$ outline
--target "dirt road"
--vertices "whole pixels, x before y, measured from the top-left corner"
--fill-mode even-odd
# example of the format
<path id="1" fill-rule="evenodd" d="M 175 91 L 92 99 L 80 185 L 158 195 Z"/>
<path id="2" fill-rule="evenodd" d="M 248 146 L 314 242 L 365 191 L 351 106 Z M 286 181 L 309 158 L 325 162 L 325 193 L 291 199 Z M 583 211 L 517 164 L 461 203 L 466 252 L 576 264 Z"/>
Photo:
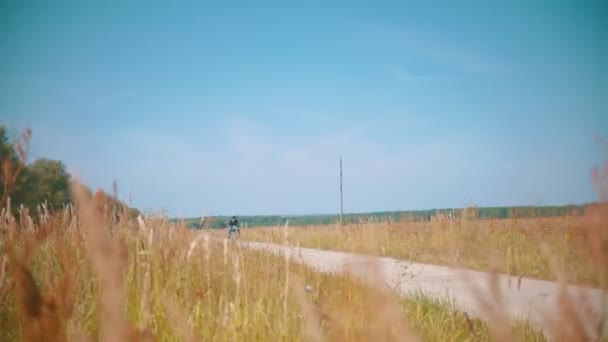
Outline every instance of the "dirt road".
<path id="1" fill-rule="evenodd" d="M 489 320 L 491 316 L 488 312 L 483 310 L 482 301 L 478 300 L 480 294 L 486 298 L 495 298 L 490 293 L 490 273 L 433 265 L 416 263 L 384 257 L 377 257 L 341 252 L 292 247 L 263 243 L 241 241 L 243 247 L 283 254 L 288 253 L 294 259 L 324 272 L 350 272 L 363 278 L 373 274 L 405 296 L 421 292 L 428 296 L 439 298 L 450 298 L 463 310 L 471 316 Z M 547 334 L 550 330 L 550 318 L 557 308 L 560 289 L 559 284 L 555 282 L 498 275 L 498 287 L 502 296 L 501 306 L 513 319 L 520 318 L 527 319 L 542 328 Z M 608 307 L 603 301 L 604 292 L 599 289 L 569 286 L 567 290 L 577 298 L 576 309 L 583 315 L 586 328 L 593 336 L 597 336 L 597 328 L 599 321 L 599 313 L 603 312 L 602 308 Z M 370 272 L 370 266 L 377 270 L 377 273 Z M 491 303 L 496 303 L 496 299 L 491 299 Z M 589 311 L 596 312 L 590 316 Z"/>

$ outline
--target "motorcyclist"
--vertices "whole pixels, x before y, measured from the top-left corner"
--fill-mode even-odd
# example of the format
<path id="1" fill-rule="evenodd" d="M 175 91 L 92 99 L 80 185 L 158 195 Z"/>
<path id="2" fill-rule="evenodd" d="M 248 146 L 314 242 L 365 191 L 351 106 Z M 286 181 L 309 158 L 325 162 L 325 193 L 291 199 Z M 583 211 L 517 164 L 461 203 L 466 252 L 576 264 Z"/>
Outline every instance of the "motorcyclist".
<path id="1" fill-rule="evenodd" d="M 236 234 L 240 235 L 239 223 L 236 217 L 237 216 L 232 216 L 231 220 L 230 220 L 228 225 L 229 227 L 229 234 L 234 233 L 238 233 Z"/>

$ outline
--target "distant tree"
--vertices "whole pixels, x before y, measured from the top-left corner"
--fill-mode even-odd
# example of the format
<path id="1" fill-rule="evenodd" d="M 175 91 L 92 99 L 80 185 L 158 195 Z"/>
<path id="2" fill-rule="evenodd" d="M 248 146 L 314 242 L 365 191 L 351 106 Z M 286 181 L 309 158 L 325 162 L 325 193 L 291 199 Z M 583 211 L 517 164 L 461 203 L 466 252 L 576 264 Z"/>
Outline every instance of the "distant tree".
<path id="1" fill-rule="evenodd" d="M 11 169 L 15 167 L 18 161 L 16 154 L 14 152 L 14 148 L 13 144 L 9 142 L 9 139 L 5 127 L 0 126 L 0 177 L 2 181 L 0 183 L 0 193 L 4 199 L 5 185 L 4 179 L 8 176 L 4 167 L 3 166 L 5 159 L 11 165 Z M 3 202 L 0 207 L 5 204 Z"/>
<path id="2" fill-rule="evenodd" d="M 26 166 L 19 177 L 13 195 L 15 205 L 22 204 L 32 212 L 38 205 L 46 202 L 50 210 L 55 210 L 60 209 L 70 202 L 69 182 L 70 176 L 67 172 L 64 165 L 61 161 L 41 158 Z"/>
<path id="3" fill-rule="evenodd" d="M 5 160 L 3 159 L 7 159 L 12 163 L 16 164 L 18 160 L 16 154 L 14 150 L 14 146 L 9 140 L 8 134 L 6 129 L 4 126 L 0 126 L 0 159 Z"/>
<path id="4" fill-rule="evenodd" d="M 21 204 L 29 210 L 30 214 L 34 214 L 39 205 L 46 203 L 49 210 L 60 210 L 65 205 L 71 202 L 69 187 L 70 177 L 63 162 L 45 158 L 36 159 L 32 164 L 27 164 L 27 157 L 31 130 L 27 129 L 12 143 L 4 126 L 0 125 L 0 209 L 5 208 L 9 195 L 11 199 L 11 209 L 15 215 Z M 140 214 L 139 210 L 131 208 L 113 197 L 104 195 L 102 200 L 98 191 L 96 195 L 97 204 L 104 203 L 104 209 L 109 208 L 111 214 L 116 215 L 120 212 L 124 212 L 132 218 Z"/>
<path id="5" fill-rule="evenodd" d="M 4 208 L 7 204 L 7 200 L 14 189 L 22 171 L 25 167 L 29 146 L 29 142 L 31 135 L 31 130 L 27 129 L 22 133 L 14 143 L 10 142 L 6 128 L 4 126 L 0 126 L 0 208 Z"/>

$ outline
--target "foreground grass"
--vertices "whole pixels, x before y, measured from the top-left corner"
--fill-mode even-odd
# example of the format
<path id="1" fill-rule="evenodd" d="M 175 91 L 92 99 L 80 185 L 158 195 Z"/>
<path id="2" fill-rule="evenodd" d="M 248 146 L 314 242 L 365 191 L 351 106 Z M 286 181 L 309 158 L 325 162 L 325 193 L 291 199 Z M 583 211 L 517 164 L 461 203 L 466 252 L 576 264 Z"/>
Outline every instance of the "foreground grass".
<path id="1" fill-rule="evenodd" d="M 227 341 L 253 340 L 288 341 L 310 340 L 319 337 L 332 341 L 354 341 L 412 339 L 451 341 L 486 340 L 491 338 L 491 331 L 484 322 L 470 319 L 447 304 L 423 298 L 399 299 L 391 292 L 372 288 L 352 278 L 320 273 L 280 256 L 240 249 L 237 245 L 208 239 L 202 235 L 194 237 L 186 228 L 172 227 L 164 220 L 150 221 L 140 226 L 131 223 L 112 226 L 112 235 L 106 234 L 109 228 L 96 219 L 81 218 L 67 210 L 63 216 L 44 217 L 42 226 L 3 226 L 1 250 L 4 260 L 0 282 L 0 341 L 54 341 L 99 339 L 116 341 L 125 340 L 191 341 L 200 340 Z M 516 335 L 527 340 L 543 340 L 543 335 L 526 325 L 518 324 Z"/>
<path id="2" fill-rule="evenodd" d="M 276 341 L 324 340 L 335 341 L 405 340 L 444 341 L 470 341 L 491 340 L 491 331 L 485 322 L 471 319 L 448 303 L 423 298 L 401 299 L 385 289 L 371 287 L 349 276 L 322 274 L 280 256 L 240 249 L 236 244 L 209 239 L 202 235 L 195 236 L 183 227 L 171 227 L 166 220 L 154 220 L 138 225 L 133 222 L 105 226 L 92 210 L 87 211 L 85 202 L 84 217 L 67 210 L 61 215 L 43 217 L 41 226 L 11 224 L 0 227 L 3 231 L 0 250 L 4 259 L 0 278 L 0 341 L 64 341 L 71 340 L 148 341 L 228 341 L 253 340 Z M 516 324 L 515 336 L 527 341 L 545 340 L 543 335 L 522 322 Z"/>
<path id="3" fill-rule="evenodd" d="M 290 227 L 288 234 L 288 242 L 293 245 L 328 250 L 336 250 L 393 257 L 426 263 L 460 266 L 480 270 L 489 270 L 496 267 L 502 273 L 557 281 L 557 275 L 548 262 L 550 256 L 556 256 L 559 267 L 569 282 L 597 285 L 602 283 L 601 273 L 597 272 L 588 244 L 588 238 L 585 234 L 585 218 L 572 216 L 545 218 L 490 220 L 479 220 L 463 217 L 451 219 L 446 216 L 437 216 L 430 222 L 416 222 L 405 220 L 393 223 L 362 223 L 358 224 L 310 227 Z M 276 243 L 285 243 L 283 227 L 275 228 L 255 228 L 242 230 L 242 239 Z M 543 250 L 543 246 L 548 247 L 549 254 Z M 605 218 L 601 227 L 607 226 Z M 221 235 L 225 232 L 214 232 Z"/>

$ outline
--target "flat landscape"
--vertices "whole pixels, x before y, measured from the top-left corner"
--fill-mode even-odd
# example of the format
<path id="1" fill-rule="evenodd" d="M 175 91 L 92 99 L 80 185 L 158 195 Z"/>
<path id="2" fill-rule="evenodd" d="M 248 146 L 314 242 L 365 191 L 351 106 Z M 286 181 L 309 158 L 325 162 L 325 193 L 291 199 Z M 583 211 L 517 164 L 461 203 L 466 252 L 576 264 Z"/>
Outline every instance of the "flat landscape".
<path id="1" fill-rule="evenodd" d="M 334 250 L 390 257 L 424 263 L 462 267 L 488 271 L 493 269 L 516 277 L 521 276 L 549 280 L 558 280 L 557 272 L 564 276 L 568 282 L 599 286 L 605 281 L 595 268 L 592 252 L 588 247 L 594 233 L 588 226 L 593 223 L 589 217 L 576 215 L 557 217 L 483 220 L 471 219 L 465 211 L 462 216 L 449 218 L 445 215 L 438 215 L 429 222 L 415 222 L 406 220 L 388 223 L 379 223 L 296 227 L 288 226 L 242 229 L 241 233 L 242 239 L 327 250 Z M 553 257 L 560 269 L 553 269 L 550 261 Z"/>
<path id="2" fill-rule="evenodd" d="M 248 228 L 245 221 L 239 239 L 226 239 L 227 229 L 205 228 L 205 219 L 199 229 L 191 229 L 184 220 L 170 219 L 165 213 L 142 213 L 101 190 L 93 192 L 77 180 L 55 172 L 61 163 L 44 161 L 26 164 L 23 151 L 28 145 L 31 132 L 26 131 L 16 145 L 3 145 L 14 151 L 3 172 L 5 205 L 0 214 L 0 317 L 2 341 L 193 341 L 205 340 L 340 341 L 478 341 L 483 340 L 512 341 L 587 341 L 605 337 L 608 227 L 608 206 L 603 202 L 586 205 L 584 210 L 561 216 L 518 217 L 503 219 L 480 219 L 473 207 L 460 210 L 456 215 L 439 213 L 423 221 L 406 217 L 319 226 L 290 226 L 288 220 L 279 226 Z M 37 199 L 34 186 L 61 188 L 58 204 L 70 198 L 60 211 Z M 593 172 L 601 199 L 607 182 L 608 166 Z M 31 201 L 17 207 L 11 206 L 11 196 Z M 8 177 L 23 174 L 15 185 Z"/>
<path id="3" fill-rule="evenodd" d="M 113 340 L 158 340 L 167 341 L 230 340 L 321 341 L 417 340 L 450 341 L 491 340 L 495 335 L 530 341 L 546 340 L 541 331 L 524 321 L 501 321 L 496 330 L 486 321 L 470 317 L 448 300 L 436 300 L 425 296 L 401 297 L 394 290 L 372 285 L 348 274 L 320 272 L 299 262 L 296 258 L 243 248 L 237 243 L 170 224 L 166 219 L 126 220 L 114 222 L 109 230 L 93 198 L 77 186 L 76 191 L 80 212 L 68 207 L 62 212 L 44 217 L 40 228 L 16 225 L 11 217 L 4 216 L 2 247 L 5 252 L 0 291 L 0 320 L 5 328 L 0 333 L 1 340 Z"/>
<path id="4" fill-rule="evenodd" d="M 0 342 L 365 342 L 403 341 L 438 342 L 591 342 L 608 341 L 608 41 L 608 0 L 550 1 L 239 1 L 0 1 Z"/>
<path id="5" fill-rule="evenodd" d="M 545 281 L 523 277 L 515 277 L 492 272 L 474 271 L 463 268 L 424 264 L 391 258 L 347 253 L 256 242 L 241 242 L 242 246 L 256 250 L 268 251 L 278 254 L 285 254 L 322 272 L 347 274 L 355 276 L 375 287 L 387 286 L 404 297 L 424 297 L 437 301 L 448 301 L 471 317 L 478 318 L 488 322 L 506 327 L 513 321 L 526 322 L 536 329 L 542 329 L 546 336 L 559 340 L 563 331 L 572 329 L 574 320 L 566 319 L 564 313 L 568 310 L 573 310 L 571 316 L 580 317 L 579 327 L 589 338 L 596 339 L 602 332 L 600 328 L 604 319 L 606 291 L 600 288 L 568 285 L 561 282 Z"/>

